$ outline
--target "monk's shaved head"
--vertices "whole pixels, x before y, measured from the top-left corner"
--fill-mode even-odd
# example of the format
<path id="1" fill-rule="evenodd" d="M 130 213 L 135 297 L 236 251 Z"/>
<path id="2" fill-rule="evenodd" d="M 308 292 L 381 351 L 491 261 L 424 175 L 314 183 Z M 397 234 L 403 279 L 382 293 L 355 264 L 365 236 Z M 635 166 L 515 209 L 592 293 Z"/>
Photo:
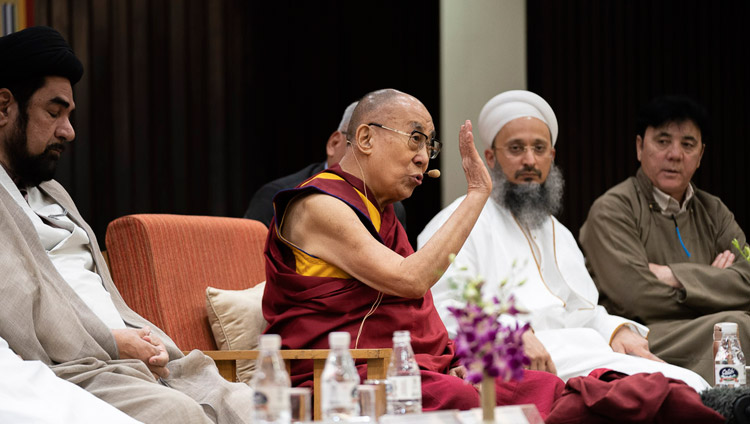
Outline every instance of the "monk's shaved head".
<path id="1" fill-rule="evenodd" d="M 408 102 L 416 102 L 422 105 L 417 99 L 410 95 L 394 89 L 380 89 L 366 94 L 360 100 L 352 115 L 347 132 L 351 136 L 356 135 L 356 130 L 360 125 L 379 120 L 377 118 L 384 107 L 391 105 L 401 100 Z"/>

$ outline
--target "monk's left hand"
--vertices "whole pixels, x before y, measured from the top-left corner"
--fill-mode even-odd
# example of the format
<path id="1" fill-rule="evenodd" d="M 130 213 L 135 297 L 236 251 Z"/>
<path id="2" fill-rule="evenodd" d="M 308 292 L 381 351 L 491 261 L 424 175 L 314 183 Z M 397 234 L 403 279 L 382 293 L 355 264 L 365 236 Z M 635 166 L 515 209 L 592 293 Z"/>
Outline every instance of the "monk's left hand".
<path id="1" fill-rule="evenodd" d="M 449 370 L 449 375 L 463 379 L 466 377 L 466 368 L 463 366 L 459 366 Z"/>
<path id="2" fill-rule="evenodd" d="M 648 342 L 645 338 L 631 330 L 627 325 L 624 325 L 616 332 L 611 342 L 611 346 L 614 351 L 619 353 L 628 354 L 641 357 L 659 362 L 665 362 L 649 351 Z"/>
<path id="3" fill-rule="evenodd" d="M 459 366 L 454 368 L 450 369 L 448 374 L 452 376 L 457 377 L 461 379 L 465 379 L 467 372 L 466 373 L 466 368 L 463 366 Z M 474 384 L 473 386 L 480 392 L 481 384 Z"/>

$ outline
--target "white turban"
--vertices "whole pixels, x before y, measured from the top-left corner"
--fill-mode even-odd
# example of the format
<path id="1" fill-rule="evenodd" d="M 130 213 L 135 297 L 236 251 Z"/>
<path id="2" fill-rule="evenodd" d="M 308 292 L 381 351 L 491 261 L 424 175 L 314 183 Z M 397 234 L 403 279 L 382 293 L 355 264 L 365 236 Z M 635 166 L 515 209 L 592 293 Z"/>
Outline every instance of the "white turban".
<path id="1" fill-rule="evenodd" d="M 552 147 L 555 145 L 558 132 L 558 124 L 553 110 L 545 100 L 537 94 L 523 90 L 512 90 L 500 94 L 492 98 L 483 108 L 480 113 L 478 123 L 478 133 L 489 149 L 497 134 L 507 123 L 514 119 L 522 117 L 534 117 L 545 123 L 550 130 Z"/>

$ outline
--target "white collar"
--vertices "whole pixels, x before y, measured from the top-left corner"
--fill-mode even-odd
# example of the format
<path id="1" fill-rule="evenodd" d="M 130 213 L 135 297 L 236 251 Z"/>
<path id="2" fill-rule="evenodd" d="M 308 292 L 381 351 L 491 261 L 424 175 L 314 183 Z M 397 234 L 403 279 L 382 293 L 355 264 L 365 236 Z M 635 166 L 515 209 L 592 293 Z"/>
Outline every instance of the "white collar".
<path id="1" fill-rule="evenodd" d="M 694 196 L 694 190 L 691 184 L 689 184 L 685 193 L 685 197 L 681 205 L 676 199 L 660 190 L 655 186 L 653 186 L 653 192 L 654 198 L 661 210 L 661 214 L 669 216 L 672 215 L 676 215 L 685 211 L 687 203 Z"/>

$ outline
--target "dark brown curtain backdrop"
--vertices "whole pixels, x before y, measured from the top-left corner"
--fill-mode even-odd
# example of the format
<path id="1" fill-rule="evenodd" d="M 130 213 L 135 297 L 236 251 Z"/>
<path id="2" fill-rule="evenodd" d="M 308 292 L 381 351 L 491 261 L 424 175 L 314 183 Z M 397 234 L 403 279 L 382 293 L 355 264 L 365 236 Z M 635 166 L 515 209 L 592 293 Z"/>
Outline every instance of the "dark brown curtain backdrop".
<path id="1" fill-rule="evenodd" d="M 750 191 L 745 183 L 748 173 L 748 123 L 750 119 L 750 69 L 747 58 L 750 51 L 750 33 L 747 29 L 750 1 L 725 1 L 713 2 L 693 0 L 667 1 L 635 0 L 527 0 L 528 44 L 528 87 L 548 100 L 557 114 L 560 128 L 555 162 L 562 167 L 566 180 L 564 211 L 561 219 L 576 236 L 592 202 L 606 190 L 634 173 L 638 166 L 635 151 L 635 119 L 638 108 L 653 97 L 662 94 L 687 94 L 707 107 L 711 120 L 710 134 L 704 135 L 707 146 L 701 165 L 694 178 L 698 186 L 720 197 L 730 208 L 745 231 L 750 230 Z"/>
<path id="2" fill-rule="evenodd" d="M 78 137 L 61 162 L 57 178 L 69 191 L 101 240 L 108 222 L 120 216 L 135 213 L 167 213 L 242 216 L 254 191 L 266 182 L 325 159 L 324 144 L 349 103 L 371 90 L 387 87 L 397 88 L 421 99 L 439 124 L 439 9 L 437 0 L 397 1 L 115 0 L 36 0 L 36 23 L 56 27 L 70 42 L 85 66 L 85 75 L 74 91 L 77 109 L 73 118 Z M 430 180 L 406 201 L 409 235 L 414 238 L 440 206 L 439 183 Z"/>

